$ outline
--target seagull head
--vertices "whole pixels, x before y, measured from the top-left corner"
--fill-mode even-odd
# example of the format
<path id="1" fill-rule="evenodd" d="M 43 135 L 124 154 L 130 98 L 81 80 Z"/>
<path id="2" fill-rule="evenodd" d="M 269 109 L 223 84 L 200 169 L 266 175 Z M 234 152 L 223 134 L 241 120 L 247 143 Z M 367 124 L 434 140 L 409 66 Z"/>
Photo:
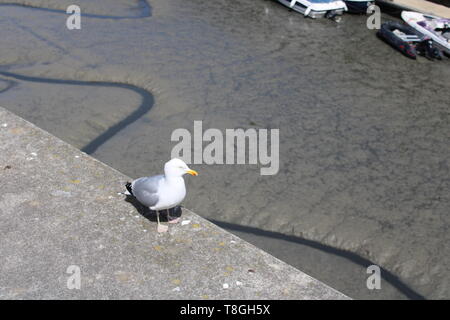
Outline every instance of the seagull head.
<path id="1" fill-rule="evenodd" d="M 186 164 L 185 162 L 180 159 L 176 158 L 173 158 L 165 164 L 164 169 L 165 175 L 169 177 L 180 177 L 187 173 L 193 175 L 193 176 L 197 176 L 198 174 L 195 170 L 191 170 Z"/>

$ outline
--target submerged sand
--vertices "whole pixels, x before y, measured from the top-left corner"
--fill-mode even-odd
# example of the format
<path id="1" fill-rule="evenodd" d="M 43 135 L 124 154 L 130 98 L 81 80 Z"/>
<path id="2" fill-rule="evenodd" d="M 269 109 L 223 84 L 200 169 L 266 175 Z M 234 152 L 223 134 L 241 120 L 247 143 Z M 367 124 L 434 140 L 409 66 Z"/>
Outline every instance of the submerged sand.
<path id="1" fill-rule="evenodd" d="M 61 13 L 14 6 L 0 6 L 0 71 L 44 78 L 128 83 L 150 91 L 156 100 L 150 111 L 102 145 L 93 155 L 128 175 L 136 177 L 160 172 L 174 145 L 170 140 L 171 132 L 179 127 L 192 130 L 194 120 L 203 120 L 203 128 L 280 128 L 280 172 L 274 176 L 261 176 L 258 165 L 192 165 L 202 175 L 188 181 L 189 195 L 184 205 L 207 218 L 303 238 L 356 253 L 389 270 L 419 294 L 429 298 L 450 298 L 449 258 L 449 158 L 450 118 L 448 81 L 450 74 L 449 61 L 409 60 L 379 40 L 374 31 L 366 29 L 366 17 L 345 15 L 341 22 L 306 19 L 273 1 L 211 1 L 151 0 L 151 16 L 141 17 L 142 2 L 128 0 L 100 1 L 77 1 L 84 13 L 130 17 L 126 19 L 82 18 L 82 30 L 68 30 L 65 25 L 67 16 Z M 0 104 L 80 148 L 135 110 L 141 102 L 141 97 L 131 90 L 33 82 L 0 76 Z M 354 269 L 354 277 L 342 263 L 333 264 L 334 259 L 310 254 L 311 260 L 292 258 L 305 252 L 278 241 L 248 233 L 248 238 L 270 252 L 353 297 L 400 297 L 404 295 L 386 287 L 377 294 L 365 289 L 365 268 Z M 23 4 L 62 10 L 73 1 L 13 1 Z"/>

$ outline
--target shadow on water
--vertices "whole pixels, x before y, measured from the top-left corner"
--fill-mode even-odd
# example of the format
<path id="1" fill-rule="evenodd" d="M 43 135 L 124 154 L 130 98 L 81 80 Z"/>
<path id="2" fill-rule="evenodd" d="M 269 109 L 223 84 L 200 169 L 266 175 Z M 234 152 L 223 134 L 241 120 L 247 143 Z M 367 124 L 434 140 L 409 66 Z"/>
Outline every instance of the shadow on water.
<path id="1" fill-rule="evenodd" d="M 86 13 L 82 12 L 82 16 L 84 17 L 100 19 L 111 19 L 115 20 L 130 19 L 138 19 L 142 18 L 151 17 L 151 7 L 146 0 L 139 0 L 138 8 L 135 8 L 140 10 L 140 14 L 133 16 L 118 16 L 102 15 Z M 37 10 L 42 11 L 62 14 L 67 14 L 65 10 L 54 9 L 48 8 L 44 8 L 28 4 L 8 3 L 1 3 L 0 6 L 19 7 L 24 8 L 28 8 Z"/>
<path id="2" fill-rule="evenodd" d="M 252 234 L 267 238 L 282 240 L 316 249 L 326 253 L 344 258 L 350 262 L 366 268 L 371 265 L 376 264 L 369 260 L 349 251 L 339 249 L 311 240 L 306 239 L 296 236 L 283 234 L 283 233 L 268 231 L 258 228 L 230 223 L 213 219 L 207 219 L 211 222 L 226 230 Z M 424 300 L 425 297 L 416 292 L 398 278 L 397 276 L 380 266 L 381 273 L 381 277 L 387 282 L 408 298 L 418 300 Z"/>
<path id="3" fill-rule="evenodd" d="M 43 83 L 83 86 L 100 87 L 112 87 L 126 89 L 136 92 L 141 96 L 142 102 L 138 108 L 126 117 L 106 130 L 83 147 L 80 149 L 90 155 L 95 152 L 98 148 L 124 128 L 137 120 L 150 111 L 154 104 L 154 99 L 152 94 L 148 91 L 142 88 L 130 84 L 100 81 L 90 81 L 70 80 L 47 78 L 28 76 L 2 71 L 0 71 L 0 75 L 11 78 L 24 81 Z M 12 81 L 11 84 L 1 92 L 5 91 L 13 86 Z"/>
<path id="4" fill-rule="evenodd" d="M 7 91 L 16 85 L 17 85 L 17 82 L 9 80 L 1 79 L 0 80 L 6 83 L 6 86 L 2 89 L 0 89 L 0 93 L 6 92 Z"/>

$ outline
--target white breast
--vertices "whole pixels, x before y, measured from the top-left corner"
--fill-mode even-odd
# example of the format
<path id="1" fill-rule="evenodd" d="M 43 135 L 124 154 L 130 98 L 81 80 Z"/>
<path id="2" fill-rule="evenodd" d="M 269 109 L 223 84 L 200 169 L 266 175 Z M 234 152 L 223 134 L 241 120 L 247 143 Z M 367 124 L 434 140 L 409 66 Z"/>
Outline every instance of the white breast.
<path id="1" fill-rule="evenodd" d="M 156 205 L 150 209 L 157 210 L 162 210 L 172 208 L 176 206 L 181 203 L 184 199 L 186 195 L 186 190 L 184 180 L 181 176 L 176 178 L 166 179 L 162 181 L 158 191 L 158 195 L 159 199 Z"/>

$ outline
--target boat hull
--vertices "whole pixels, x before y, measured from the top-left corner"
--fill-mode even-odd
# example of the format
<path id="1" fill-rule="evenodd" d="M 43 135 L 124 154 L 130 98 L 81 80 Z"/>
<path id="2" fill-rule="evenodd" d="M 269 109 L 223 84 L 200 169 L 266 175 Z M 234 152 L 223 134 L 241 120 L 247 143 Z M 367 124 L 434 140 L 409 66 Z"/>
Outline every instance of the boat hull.
<path id="1" fill-rule="evenodd" d="M 332 16 L 338 15 L 342 15 L 347 9 L 347 8 L 344 2 L 339 0 L 337 1 L 324 1 L 316 2 L 305 0 L 298 0 L 292 8 L 290 3 L 293 1 L 287 0 L 276 0 L 279 2 L 289 8 L 306 16 L 313 18 L 321 18 L 326 17 L 331 14 Z"/>
<path id="2" fill-rule="evenodd" d="M 407 24 L 413 28 L 419 33 L 432 39 L 435 45 L 441 50 L 450 55 L 450 41 L 440 34 L 436 32 L 430 27 L 433 22 L 437 27 L 441 27 L 446 24 L 450 25 L 450 19 L 445 19 L 438 17 L 424 14 L 416 12 L 407 11 L 403 11 L 401 14 L 402 18 Z"/>
<path id="3" fill-rule="evenodd" d="M 345 3 L 348 9 L 349 14 L 350 13 L 354 13 L 367 14 L 367 8 L 374 4 L 374 1 L 368 1 L 348 0 L 344 0 Z"/>

